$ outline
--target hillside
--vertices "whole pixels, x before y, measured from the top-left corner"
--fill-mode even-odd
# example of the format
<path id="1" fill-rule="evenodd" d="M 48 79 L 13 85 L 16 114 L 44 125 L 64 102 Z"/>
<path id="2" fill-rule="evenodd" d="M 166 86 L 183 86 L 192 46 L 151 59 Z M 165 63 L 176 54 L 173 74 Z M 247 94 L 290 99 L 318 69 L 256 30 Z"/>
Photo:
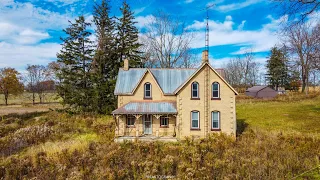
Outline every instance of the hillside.
<path id="1" fill-rule="evenodd" d="M 237 105 L 238 136 L 236 141 L 228 136 L 218 135 L 198 141 L 190 139 L 177 143 L 130 143 L 118 144 L 113 142 L 114 119 L 110 116 L 80 115 L 74 115 L 61 112 L 38 112 L 19 115 L 13 114 L 4 116 L 0 122 L 0 177 L 7 179 L 21 179 L 25 178 L 52 179 L 144 179 L 155 177 L 168 177 L 184 179 L 191 179 L 195 178 L 206 179 L 220 178 L 233 179 L 290 179 L 294 177 L 302 179 L 320 179 L 320 96 L 310 96 L 304 100 L 280 98 L 274 101 L 265 101 L 249 99 L 239 99 Z"/>

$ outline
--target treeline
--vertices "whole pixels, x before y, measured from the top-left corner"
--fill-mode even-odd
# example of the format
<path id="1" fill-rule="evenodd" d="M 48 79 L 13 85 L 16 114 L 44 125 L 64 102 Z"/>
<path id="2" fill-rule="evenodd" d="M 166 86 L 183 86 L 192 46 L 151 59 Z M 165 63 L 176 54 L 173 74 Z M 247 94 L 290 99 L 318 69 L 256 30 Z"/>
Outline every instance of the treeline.
<path id="1" fill-rule="evenodd" d="M 31 92 L 33 103 L 37 101 L 42 102 L 46 91 L 55 90 L 62 99 L 63 104 L 75 111 L 85 112 L 109 113 L 116 108 L 116 98 L 113 94 L 115 86 L 118 69 L 123 66 L 124 59 L 128 59 L 130 67 L 159 67 L 163 68 L 186 67 L 192 67 L 196 65 L 196 56 L 191 50 L 189 46 L 193 37 L 191 33 L 186 30 L 183 22 L 162 11 L 158 11 L 154 13 L 143 33 L 139 35 L 134 15 L 128 4 L 124 1 L 119 11 L 123 14 L 119 17 L 110 15 L 110 10 L 109 1 L 103 0 L 99 3 L 96 3 L 93 9 L 93 19 L 90 23 L 84 16 L 80 16 L 73 21 L 69 21 L 69 26 L 64 30 L 65 36 L 61 37 L 62 43 L 62 49 L 57 55 L 57 61 L 51 63 L 47 66 L 37 65 L 29 65 L 26 69 L 26 74 L 22 74 L 11 68 L 3 68 L 3 75 L 0 80 L 0 93 L 5 95 L 5 99 L 6 105 L 9 94 L 16 95 L 25 91 Z M 11 71 L 9 75 L 5 75 L 7 71 Z M 14 78 L 15 81 L 5 80 Z"/>
<path id="2" fill-rule="evenodd" d="M 31 98 L 34 105 L 36 102 L 43 103 L 46 93 L 50 93 L 55 92 L 56 85 L 55 76 L 55 72 L 54 65 L 57 63 L 53 62 L 46 66 L 40 65 L 27 65 L 27 67 L 24 74 L 19 73 L 16 69 L 8 67 L 0 69 L 0 94 L 3 94 L 4 98 L 5 105 L 9 105 L 8 104 L 9 95 L 18 95 L 24 93 L 22 92 L 27 92 L 32 94 Z"/>
<path id="3" fill-rule="evenodd" d="M 265 67 L 266 73 L 263 69 L 261 63 L 257 62 L 254 57 L 252 52 L 248 52 L 241 56 L 229 60 L 224 66 L 227 81 L 234 87 L 241 91 L 249 87 L 257 85 L 268 85 L 276 90 L 280 88 L 288 90 L 298 91 L 301 86 L 303 92 L 308 92 L 308 86 L 318 86 L 320 82 L 320 23 L 312 23 L 297 24 L 286 28 L 282 33 L 282 40 L 281 44 L 271 48 L 269 57 L 267 57 L 267 61 Z"/>

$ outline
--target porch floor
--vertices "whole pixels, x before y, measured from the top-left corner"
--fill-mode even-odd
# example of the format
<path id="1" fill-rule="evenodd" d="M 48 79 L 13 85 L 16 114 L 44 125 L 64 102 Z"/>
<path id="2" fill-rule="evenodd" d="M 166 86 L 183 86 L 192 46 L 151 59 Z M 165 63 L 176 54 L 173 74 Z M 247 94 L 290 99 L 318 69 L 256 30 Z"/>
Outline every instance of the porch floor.
<path id="1" fill-rule="evenodd" d="M 168 136 L 162 137 L 158 137 L 150 135 L 150 136 L 148 135 L 146 136 L 137 136 L 139 137 L 133 136 L 124 136 L 118 137 L 113 140 L 116 142 L 121 142 L 119 143 L 126 141 L 136 141 L 134 140 L 143 141 L 152 142 L 156 141 L 171 142 L 176 142 L 178 141 L 176 137 Z"/>

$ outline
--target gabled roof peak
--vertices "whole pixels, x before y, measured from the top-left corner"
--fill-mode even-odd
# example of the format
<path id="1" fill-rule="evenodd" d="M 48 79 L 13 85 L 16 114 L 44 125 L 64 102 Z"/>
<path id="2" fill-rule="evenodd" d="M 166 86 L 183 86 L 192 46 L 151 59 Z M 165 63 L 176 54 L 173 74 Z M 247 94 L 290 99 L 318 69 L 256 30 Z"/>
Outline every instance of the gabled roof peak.
<path id="1" fill-rule="evenodd" d="M 116 86 L 114 94 L 117 95 L 132 95 L 139 84 L 145 75 L 149 72 L 156 82 L 162 91 L 163 94 L 168 95 L 175 95 L 178 89 L 182 86 L 193 76 L 206 64 L 212 68 L 209 63 L 204 63 L 198 68 L 130 68 L 126 71 L 121 68 L 119 70 Z M 214 70 L 218 75 L 219 77 L 223 79 L 224 73 L 224 69 L 218 69 Z"/>

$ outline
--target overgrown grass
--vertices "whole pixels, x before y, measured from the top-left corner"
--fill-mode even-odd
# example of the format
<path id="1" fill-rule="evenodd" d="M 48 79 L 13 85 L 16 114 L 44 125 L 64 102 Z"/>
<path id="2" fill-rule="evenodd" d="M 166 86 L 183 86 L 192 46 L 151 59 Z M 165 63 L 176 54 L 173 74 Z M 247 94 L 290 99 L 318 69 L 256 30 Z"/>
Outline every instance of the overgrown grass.
<path id="1" fill-rule="evenodd" d="M 297 100 L 255 101 L 241 100 L 237 104 L 237 116 L 240 133 L 236 140 L 224 135 L 214 135 L 208 138 L 196 141 L 191 139 L 182 142 L 174 143 L 153 142 L 153 143 L 128 142 L 121 144 L 114 143 L 114 122 L 111 116 L 81 115 L 72 115 L 65 113 L 52 112 L 39 114 L 9 115 L 0 121 L 0 152 L 1 156 L 0 163 L 0 177 L 7 179 L 67 179 L 147 179 L 151 177 L 173 177 L 179 179 L 289 179 L 293 178 L 302 179 L 316 179 L 320 177 L 320 152 L 319 121 L 320 113 L 319 109 L 320 101 L 319 96 L 304 100 Z"/>

